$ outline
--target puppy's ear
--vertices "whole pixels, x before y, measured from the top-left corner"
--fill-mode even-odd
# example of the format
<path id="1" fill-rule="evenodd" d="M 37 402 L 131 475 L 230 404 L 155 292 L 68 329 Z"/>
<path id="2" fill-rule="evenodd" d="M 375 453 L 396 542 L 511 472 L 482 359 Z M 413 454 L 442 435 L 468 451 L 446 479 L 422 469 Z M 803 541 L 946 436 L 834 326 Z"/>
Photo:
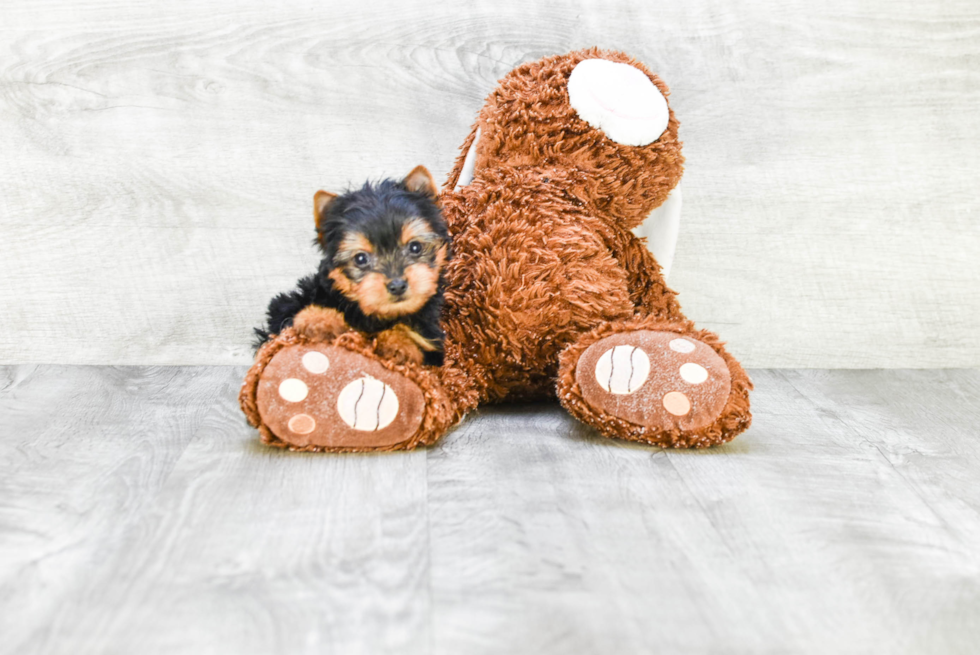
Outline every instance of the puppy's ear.
<path id="1" fill-rule="evenodd" d="M 410 172 L 403 182 L 405 186 L 409 191 L 418 192 L 422 192 L 434 198 L 438 197 L 438 189 L 434 180 L 430 172 L 424 166 L 419 165 Z"/>
<path id="2" fill-rule="evenodd" d="M 323 190 L 318 190 L 314 196 L 314 215 L 316 227 L 319 230 L 321 226 L 322 217 L 327 209 L 338 196 L 337 195 Z"/>

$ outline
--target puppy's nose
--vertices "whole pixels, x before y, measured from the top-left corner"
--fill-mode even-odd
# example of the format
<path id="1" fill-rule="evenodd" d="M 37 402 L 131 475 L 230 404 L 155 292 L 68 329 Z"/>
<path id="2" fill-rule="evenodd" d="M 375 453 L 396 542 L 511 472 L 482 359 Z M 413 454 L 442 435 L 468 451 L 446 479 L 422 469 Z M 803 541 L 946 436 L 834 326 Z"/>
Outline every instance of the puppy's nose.
<path id="1" fill-rule="evenodd" d="M 406 280 L 402 278 L 391 280 L 387 283 L 387 289 L 389 293 L 395 296 L 400 296 L 404 294 L 408 287 Z"/>

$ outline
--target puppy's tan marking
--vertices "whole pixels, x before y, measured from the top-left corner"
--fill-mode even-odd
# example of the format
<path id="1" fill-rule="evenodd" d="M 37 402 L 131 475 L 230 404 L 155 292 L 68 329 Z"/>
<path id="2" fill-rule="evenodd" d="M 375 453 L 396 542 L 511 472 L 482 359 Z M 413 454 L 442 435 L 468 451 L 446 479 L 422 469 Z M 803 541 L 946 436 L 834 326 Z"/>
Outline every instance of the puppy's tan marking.
<path id="1" fill-rule="evenodd" d="M 398 324 L 390 329 L 396 330 L 402 333 L 407 337 L 421 349 L 428 352 L 433 352 L 438 350 L 438 346 L 432 341 L 423 336 L 405 324 Z"/>
<path id="2" fill-rule="evenodd" d="M 383 311 L 390 303 L 387 287 L 387 279 L 382 273 L 372 272 L 353 285 L 353 294 L 347 296 L 351 299 L 356 301 L 364 314 L 379 316 L 385 318 L 389 316 Z"/>
<path id="3" fill-rule="evenodd" d="M 380 304 L 374 308 L 374 314 L 382 318 L 389 319 L 416 313 L 423 307 L 428 300 L 427 296 L 414 296 L 398 302 L 387 302 Z M 362 311 L 367 312 L 362 304 Z"/>
<path id="4" fill-rule="evenodd" d="M 414 240 L 425 242 L 433 241 L 438 238 L 436 234 L 432 232 L 427 222 L 421 218 L 413 218 L 406 221 L 402 228 L 400 240 L 402 245 L 406 245 Z"/>
<path id="5" fill-rule="evenodd" d="M 343 315 L 335 309 L 314 305 L 310 305 L 298 312 L 294 318 L 293 325 L 296 330 L 310 339 L 319 340 L 328 340 L 349 330 Z"/>
<path id="6" fill-rule="evenodd" d="M 436 268 L 440 270 L 445 263 L 447 259 L 448 253 L 448 247 L 445 243 L 437 250 L 436 257 Z"/>
<path id="7" fill-rule="evenodd" d="M 393 328 L 380 332 L 376 338 L 376 352 L 383 357 L 390 358 L 402 362 L 409 362 L 421 365 L 425 359 L 419 347 L 409 335 L 410 330 L 401 329 L 403 325 L 397 325 Z"/>
<path id="8" fill-rule="evenodd" d="M 438 268 L 433 268 L 423 263 L 417 263 L 407 266 L 404 270 L 404 276 L 409 286 L 409 298 L 413 299 L 417 297 L 423 300 L 418 306 L 419 310 L 423 304 L 436 292 L 438 286 L 439 272 Z"/>
<path id="9" fill-rule="evenodd" d="M 336 268 L 331 270 L 328 276 L 334 283 L 337 289 L 344 295 L 350 299 L 356 301 L 357 299 L 354 284 L 343 272 L 342 268 Z"/>
<path id="10" fill-rule="evenodd" d="M 338 257 L 344 259 L 348 259 L 358 252 L 374 253 L 374 246 L 363 234 L 356 232 L 345 234 L 338 247 Z"/>

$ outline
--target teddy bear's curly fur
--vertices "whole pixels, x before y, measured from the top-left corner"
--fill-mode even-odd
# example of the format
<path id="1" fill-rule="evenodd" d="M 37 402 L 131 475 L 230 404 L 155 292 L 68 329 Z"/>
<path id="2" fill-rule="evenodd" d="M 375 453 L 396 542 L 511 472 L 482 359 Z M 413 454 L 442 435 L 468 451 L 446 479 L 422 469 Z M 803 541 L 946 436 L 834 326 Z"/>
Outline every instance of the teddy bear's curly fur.
<path id="1" fill-rule="evenodd" d="M 445 364 L 439 370 L 383 360 L 366 337 L 348 333 L 329 343 L 317 342 L 292 327 L 262 347 L 241 391 L 242 408 L 267 443 L 302 450 L 350 451 L 410 448 L 431 443 L 480 403 L 555 398 L 574 416 L 607 436 L 671 447 L 705 447 L 730 440 L 749 426 L 749 377 L 713 333 L 698 329 L 683 314 L 651 253 L 630 230 L 663 203 L 682 175 L 683 165 L 677 120 L 671 111 L 665 132 L 646 146 L 622 145 L 580 118 L 568 99 L 567 82 L 574 67 L 585 59 L 605 59 L 639 68 L 666 97 L 668 87 L 644 66 L 622 53 L 589 49 L 521 65 L 507 75 L 488 98 L 464 144 L 440 199 L 456 252 L 446 271 Z M 300 379 L 308 392 L 301 401 L 285 401 L 277 391 L 285 379 Z M 310 351 L 321 352 L 330 363 L 329 373 L 311 373 L 298 363 Z M 462 180 L 465 159 L 474 143 L 472 180 Z"/>

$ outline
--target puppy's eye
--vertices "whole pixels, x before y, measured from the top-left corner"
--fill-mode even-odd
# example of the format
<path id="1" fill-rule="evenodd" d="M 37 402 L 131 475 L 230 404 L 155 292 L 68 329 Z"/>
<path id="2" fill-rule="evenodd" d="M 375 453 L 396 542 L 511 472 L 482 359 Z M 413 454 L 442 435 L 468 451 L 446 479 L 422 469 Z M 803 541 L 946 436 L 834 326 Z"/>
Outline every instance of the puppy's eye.
<path id="1" fill-rule="evenodd" d="M 368 263 L 368 257 L 364 252 L 359 252 L 354 255 L 353 260 L 354 264 L 359 267 L 365 267 Z"/>
<path id="2" fill-rule="evenodd" d="M 408 245 L 408 249 L 410 254 L 417 255 L 422 252 L 422 244 L 417 241 L 411 241 Z"/>

